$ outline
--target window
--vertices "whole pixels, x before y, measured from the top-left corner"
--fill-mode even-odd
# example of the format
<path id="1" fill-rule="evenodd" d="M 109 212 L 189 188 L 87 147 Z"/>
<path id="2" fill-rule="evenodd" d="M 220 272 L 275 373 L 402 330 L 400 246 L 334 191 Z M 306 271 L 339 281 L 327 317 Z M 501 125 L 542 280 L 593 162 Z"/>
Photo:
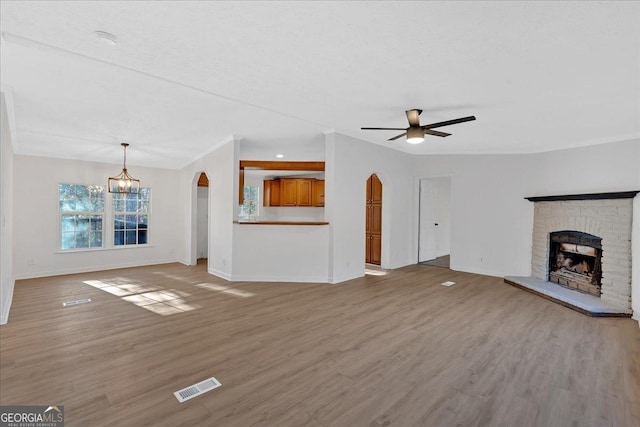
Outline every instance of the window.
<path id="1" fill-rule="evenodd" d="M 148 188 L 141 188 L 139 193 L 118 194 L 113 193 L 113 204 L 114 246 L 129 245 L 142 245 L 148 243 L 148 222 L 150 210 L 150 200 L 151 190 Z"/>
<path id="2" fill-rule="evenodd" d="M 254 186 L 244 185 L 244 203 L 240 207 L 239 216 L 245 218 L 258 215 L 258 203 L 259 191 L 258 187 Z"/>
<path id="3" fill-rule="evenodd" d="M 102 247 L 103 239 L 104 187 L 96 185 L 59 184 L 59 206 L 61 230 L 61 237 L 60 246 L 62 250 Z"/>

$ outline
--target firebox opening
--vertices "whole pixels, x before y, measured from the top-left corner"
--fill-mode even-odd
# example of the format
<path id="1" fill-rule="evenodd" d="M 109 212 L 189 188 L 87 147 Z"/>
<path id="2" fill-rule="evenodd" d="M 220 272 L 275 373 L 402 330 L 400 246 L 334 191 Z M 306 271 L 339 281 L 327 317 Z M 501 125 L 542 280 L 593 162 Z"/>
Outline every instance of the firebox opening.
<path id="1" fill-rule="evenodd" d="M 549 281 L 570 288 L 597 296 L 601 295 L 601 271 L 602 239 L 589 234 L 575 231 L 560 231 L 550 233 Z"/>

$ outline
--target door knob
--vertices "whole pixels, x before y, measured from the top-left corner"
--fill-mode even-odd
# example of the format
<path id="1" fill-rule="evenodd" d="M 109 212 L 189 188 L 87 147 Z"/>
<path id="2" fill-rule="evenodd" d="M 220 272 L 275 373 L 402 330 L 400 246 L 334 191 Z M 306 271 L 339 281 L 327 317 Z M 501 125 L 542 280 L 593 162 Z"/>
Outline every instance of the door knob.
<path id="1" fill-rule="evenodd" d="M 437 226 L 440 224 L 436 223 L 433 225 Z"/>

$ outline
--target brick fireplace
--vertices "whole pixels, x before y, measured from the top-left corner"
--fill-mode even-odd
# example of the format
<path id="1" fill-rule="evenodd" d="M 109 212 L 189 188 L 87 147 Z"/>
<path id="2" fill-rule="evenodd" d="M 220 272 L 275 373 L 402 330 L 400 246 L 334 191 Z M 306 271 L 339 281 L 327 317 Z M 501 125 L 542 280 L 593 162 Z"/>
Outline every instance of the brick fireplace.
<path id="1" fill-rule="evenodd" d="M 532 254 L 532 276 L 537 279 L 555 283 L 600 297 L 604 301 L 623 308 L 631 308 L 631 247 L 633 198 L 637 192 L 607 193 L 586 195 L 538 197 L 527 198 L 534 202 L 534 216 Z"/>

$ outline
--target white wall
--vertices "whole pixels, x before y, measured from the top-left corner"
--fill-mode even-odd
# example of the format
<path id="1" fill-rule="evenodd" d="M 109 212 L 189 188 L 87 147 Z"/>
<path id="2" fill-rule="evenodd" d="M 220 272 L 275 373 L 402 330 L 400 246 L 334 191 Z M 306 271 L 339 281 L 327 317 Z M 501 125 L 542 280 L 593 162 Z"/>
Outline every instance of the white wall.
<path id="1" fill-rule="evenodd" d="M 232 268 L 233 222 L 238 199 L 238 167 L 237 163 L 238 151 L 238 141 L 232 138 L 217 146 L 212 151 L 180 170 L 179 186 L 180 204 L 182 210 L 181 215 L 183 219 L 181 236 L 183 252 L 181 256 L 183 264 L 194 265 L 197 252 L 197 192 L 195 184 L 201 172 L 205 172 L 209 179 L 209 204 L 208 269 L 209 273 L 227 279 L 231 278 Z"/>
<path id="2" fill-rule="evenodd" d="M 331 133 L 326 135 L 326 146 L 325 217 L 330 223 L 331 233 L 329 255 L 329 266 L 330 281 L 334 283 L 363 276 L 365 264 L 366 180 L 373 173 L 377 174 L 383 185 L 382 242 L 382 258 L 381 267 L 386 268 L 396 268 L 417 262 L 417 256 L 414 249 L 417 245 L 416 220 L 414 213 L 417 206 L 417 200 L 414 196 L 415 186 L 413 176 L 411 156 L 401 152 L 335 133 Z"/>
<path id="3" fill-rule="evenodd" d="M 197 258 L 208 258 L 208 212 L 209 206 L 208 201 L 209 187 L 198 187 L 197 190 Z"/>
<path id="4" fill-rule="evenodd" d="M 325 225 L 309 226 L 275 225 L 252 225 L 234 224 L 233 257 L 233 269 L 232 280 L 261 281 L 320 282 L 328 282 L 328 240 L 329 227 Z"/>
<path id="5" fill-rule="evenodd" d="M 530 268 L 530 253 L 533 210 L 532 204 L 523 198 L 527 195 L 521 187 L 522 176 L 528 173 L 522 169 L 525 162 L 522 157 L 509 155 L 463 155 L 449 156 L 438 155 L 416 157 L 416 175 L 421 178 L 451 176 L 451 253 L 450 265 L 452 269 L 497 276 L 526 271 Z"/>
<path id="6" fill-rule="evenodd" d="M 138 247 L 121 247 L 112 249 L 59 252 L 58 184 L 63 183 L 92 184 L 106 184 L 107 178 L 118 173 L 120 165 L 15 155 L 13 167 L 14 211 L 13 229 L 14 237 L 14 253 L 13 266 L 15 278 L 27 278 L 159 263 L 174 262 L 179 259 L 182 238 L 179 226 L 181 219 L 178 203 L 178 172 L 171 170 L 135 167 L 130 170 L 131 174 L 141 180 L 141 185 L 152 189 L 152 204 L 149 222 L 149 245 Z M 111 240 L 111 236 L 105 235 L 105 243 Z M 106 215 L 107 220 L 113 217 Z"/>
<path id="7" fill-rule="evenodd" d="M 593 193 L 640 189 L 640 140 L 623 142 L 529 155 L 436 155 L 415 157 L 416 174 L 421 177 L 452 176 L 452 234 L 451 269 L 497 276 L 514 275 L 529 276 L 531 259 L 531 238 L 533 219 L 533 204 L 523 198 L 529 196 Z M 634 227 L 638 228 L 640 213 L 636 208 L 634 212 Z M 635 274 L 633 287 L 638 291 L 639 274 Z M 640 251 L 635 251 L 633 255 L 634 264 L 637 265 Z M 634 305 L 640 303 L 640 292 L 635 292 Z"/>
<path id="8" fill-rule="evenodd" d="M 13 293 L 14 283 L 12 260 L 13 235 L 12 231 L 13 191 L 13 152 L 7 107 L 4 93 L 2 92 L 0 102 L 0 216 L 0 324 L 7 323 Z"/>

